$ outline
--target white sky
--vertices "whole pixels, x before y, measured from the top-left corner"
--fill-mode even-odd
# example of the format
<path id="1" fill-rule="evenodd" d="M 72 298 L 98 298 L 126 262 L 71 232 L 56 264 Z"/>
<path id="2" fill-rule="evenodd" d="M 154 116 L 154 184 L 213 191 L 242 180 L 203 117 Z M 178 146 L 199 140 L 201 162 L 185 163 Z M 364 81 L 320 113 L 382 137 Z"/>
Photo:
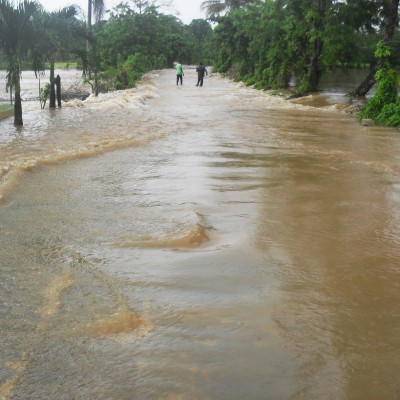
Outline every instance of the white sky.
<path id="1" fill-rule="evenodd" d="M 171 8 L 167 10 L 163 10 L 164 13 L 169 14 L 177 15 L 185 24 L 189 24 L 194 19 L 205 18 L 205 14 L 200 11 L 200 6 L 203 0 L 170 0 L 172 4 Z M 87 0 L 38 0 L 47 11 L 55 11 L 72 4 L 77 5 L 83 9 L 86 16 L 87 8 Z M 130 4 L 130 0 L 105 0 L 105 5 L 107 10 L 111 9 L 122 2 Z M 160 0 L 157 4 L 162 4 L 166 2 L 165 0 Z"/>

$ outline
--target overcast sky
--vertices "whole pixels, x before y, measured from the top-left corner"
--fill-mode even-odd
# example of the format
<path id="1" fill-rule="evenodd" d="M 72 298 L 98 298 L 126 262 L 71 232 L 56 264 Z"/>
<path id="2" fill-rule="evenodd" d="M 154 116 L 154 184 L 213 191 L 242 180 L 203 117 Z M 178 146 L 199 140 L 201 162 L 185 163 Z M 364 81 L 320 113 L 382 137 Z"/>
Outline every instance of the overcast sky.
<path id="1" fill-rule="evenodd" d="M 172 6 L 170 10 L 163 11 L 164 13 L 176 15 L 186 24 L 189 24 L 194 19 L 201 18 L 205 18 L 204 14 L 200 10 L 200 6 L 203 0 L 171 0 Z M 53 11 L 58 10 L 68 5 L 75 4 L 82 8 L 86 15 L 87 9 L 87 0 L 39 0 L 39 1 L 47 11 Z M 130 4 L 130 0 L 104 0 L 107 10 L 111 9 L 122 2 Z M 161 4 L 166 2 L 165 0 L 161 0 L 157 3 Z"/>

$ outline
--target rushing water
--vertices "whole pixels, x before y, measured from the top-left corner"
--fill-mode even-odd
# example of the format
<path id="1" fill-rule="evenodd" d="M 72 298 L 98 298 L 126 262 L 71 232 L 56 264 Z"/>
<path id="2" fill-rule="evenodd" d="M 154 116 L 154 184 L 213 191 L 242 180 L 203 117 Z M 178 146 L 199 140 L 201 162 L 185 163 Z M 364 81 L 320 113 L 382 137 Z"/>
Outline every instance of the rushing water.
<path id="1" fill-rule="evenodd" d="M 214 76 L 206 79 L 204 88 L 195 87 L 194 70 L 185 70 L 184 85 L 176 88 L 174 70 L 150 74 L 138 88 L 65 104 L 61 110 L 49 111 L 25 106 L 24 128 L 16 129 L 9 118 L 0 122 L 0 232 L 0 399 L 157 399 L 176 400 L 297 399 L 312 400 L 337 399 L 400 399 L 400 138 L 397 130 L 361 126 L 354 118 L 339 112 L 333 104 L 319 109 L 288 102 Z"/>

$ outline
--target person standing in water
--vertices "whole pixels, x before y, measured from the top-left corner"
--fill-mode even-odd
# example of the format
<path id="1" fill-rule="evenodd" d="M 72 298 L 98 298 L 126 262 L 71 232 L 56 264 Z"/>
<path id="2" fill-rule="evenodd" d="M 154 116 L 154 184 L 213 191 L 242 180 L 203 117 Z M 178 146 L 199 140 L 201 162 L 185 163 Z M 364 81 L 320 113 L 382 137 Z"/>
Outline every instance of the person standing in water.
<path id="1" fill-rule="evenodd" d="M 176 65 L 176 77 L 177 75 L 176 84 L 178 85 L 180 81 L 181 86 L 183 83 L 183 74 L 184 76 L 182 64 L 178 61 Z"/>
<path id="2" fill-rule="evenodd" d="M 208 76 L 208 72 L 205 66 L 204 66 L 201 61 L 200 64 L 196 69 L 196 71 L 198 75 L 198 80 L 196 86 L 203 86 L 203 80 L 205 75 Z"/>

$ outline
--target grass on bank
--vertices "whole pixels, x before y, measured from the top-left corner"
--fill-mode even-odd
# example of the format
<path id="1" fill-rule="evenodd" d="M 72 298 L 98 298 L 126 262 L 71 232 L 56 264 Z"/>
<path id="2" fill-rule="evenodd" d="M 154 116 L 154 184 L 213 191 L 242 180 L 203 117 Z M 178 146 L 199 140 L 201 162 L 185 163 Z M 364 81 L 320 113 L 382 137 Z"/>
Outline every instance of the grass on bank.
<path id="1" fill-rule="evenodd" d="M 58 69 L 78 69 L 78 63 L 76 62 L 56 62 L 55 64 L 55 68 Z"/>
<path id="2" fill-rule="evenodd" d="M 62 62 L 56 62 L 55 64 L 55 68 L 58 69 L 81 69 L 81 67 L 78 62 L 74 61 L 70 62 L 68 61 L 64 61 Z M 5 60 L 0 59 L 0 70 L 7 70 L 8 64 L 3 61 Z M 32 70 L 31 68 L 31 64 L 29 63 L 23 63 L 22 68 L 24 70 Z M 49 69 L 51 65 L 47 65 L 46 68 Z"/>
<path id="3" fill-rule="evenodd" d="M 2 120 L 13 115 L 14 112 L 13 105 L 9 104 L 0 104 L 0 120 Z"/>
<path id="4" fill-rule="evenodd" d="M 13 109 L 13 105 L 9 104 L 0 104 L 0 112 L 3 112 L 8 111 Z"/>

